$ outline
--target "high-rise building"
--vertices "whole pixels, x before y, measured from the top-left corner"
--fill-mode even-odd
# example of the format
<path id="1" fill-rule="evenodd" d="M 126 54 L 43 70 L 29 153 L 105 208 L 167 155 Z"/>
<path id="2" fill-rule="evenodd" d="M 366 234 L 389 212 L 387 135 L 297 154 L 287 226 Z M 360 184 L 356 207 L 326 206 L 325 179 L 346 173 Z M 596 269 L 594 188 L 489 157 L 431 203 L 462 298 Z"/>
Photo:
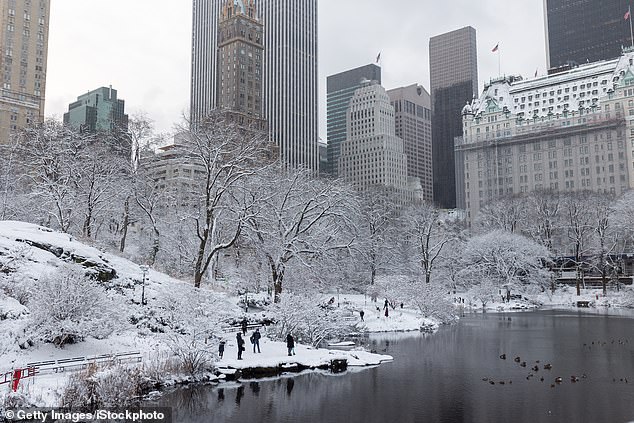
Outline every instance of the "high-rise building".
<path id="1" fill-rule="evenodd" d="M 11 133 L 36 121 L 43 119 L 44 113 L 49 23 L 50 0 L 1 0 L 0 5 L 0 75 L 2 75 L 2 85 L 0 93 L 0 143 L 7 143 Z"/>
<path id="2" fill-rule="evenodd" d="M 479 211 L 488 203 L 505 196 L 520 195 L 540 190 L 563 192 L 591 190 L 597 192 L 619 194 L 634 187 L 634 99 L 634 49 L 629 48 L 620 58 L 588 64 L 554 74 L 524 80 L 520 77 L 499 77 L 486 85 L 480 98 L 463 108 L 464 132 L 456 147 L 459 166 L 462 170 L 464 190 L 460 197 L 466 208 L 470 220 L 475 219 Z"/>
<path id="3" fill-rule="evenodd" d="M 395 135 L 404 141 L 404 149 L 407 159 L 408 176 L 419 178 L 422 188 L 423 200 L 433 202 L 432 142 L 431 98 L 423 86 L 415 84 L 386 91 L 395 110 Z"/>
<path id="4" fill-rule="evenodd" d="M 631 2 L 627 0 L 603 0 L 599 1 L 579 0 L 544 0 L 545 30 L 548 67 L 558 67 L 570 63 L 581 64 L 620 57 L 622 48 L 632 45 L 629 22 L 624 18 Z"/>
<path id="5" fill-rule="evenodd" d="M 408 178 L 407 161 L 402 140 L 395 135 L 394 107 L 390 103 L 389 96 L 383 87 L 375 82 L 367 81 L 355 91 L 346 113 L 347 121 L 347 138 L 341 145 L 338 175 L 359 191 L 382 191 L 391 194 L 400 206 L 420 199 L 420 184 L 417 178 Z"/>
<path id="6" fill-rule="evenodd" d="M 282 162 L 292 166 L 301 166 L 318 170 L 318 133 L 317 92 L 318 84 L 317 61 L 317 0 L 306 0 L 299 2 L 291 0 L 256 0 L 257 14 L 264 26 L 264 45 L 262 77 L 263 93 L 263 115 L 268 125 L 270 137 L 277 145 Z M 221 10 L 222 0 L 194 0 L 193 7 L 191 119 L 195 122 L 217 106 L 217 66 L 218 44 L 217 31 Z M 244 5 L 244 0 L 233 0 L 235 4 Z"/>
<path id="7" fill-rule="evenodd" d="M 266 127 L 262 118 L 262 72 L 263 50 L 263 26 L 257 17 L 254 0 L 249 0 L 243 3 L 227 0 L 223 5 L 218 30 L 218 69 L 217 82 L 218 96 L 218 109 L 230 111 L 234 117 L 239 118 L 239 123 L 251 126 L 256 125 L 264 129 Z"/>
<path id="8" fill-rule="evenodd" d="M 114 130 L 126 132 L 128 128 L 128 116 L 125 112 L 125 101 L 117 98 L 117 91 L 111 87 L 102 87 L 79 96 L 76 101 L 69 105 L 69 111 L 63 115 L 64 123 L 73 127 L 83 132 L 108 131 L 114 131 Z"/>
<path id="9" fill-rule="evenodd" d="M 476 31 L 471 26 L 430 38 L 429 42 L 432 115 L 433 172 L 434 184 L 433 193 L 434 201 L 440 206 L 446 208 L 456 208 L 456 191 L 454 145 L 454 138 L 462 134 L 461 111 L 465 104 L 477 96 L 478 85 Z"/>
<path id="10" fill-rule="evenodd" d="M 198 122 L 206 116 L 217 106 L 217 56 L 218 44 L 217 40 L 219 19 L 221 15 L 221 6 L 224 0 L 193 0 L 192 45 L 192 57 L 190 103 L 190 119 L 192 123 Z"/>
<path id="11" fill-rule="evenodd" d="M 338 170 L 338 161 L 340 154 L 341 143 L 345 141 L 346 137 L 346 112 L 350 101 L 356 89 L 360 88 L 363 81 L 367 80 L 372 81 L 376 81 L 381 85 L 381 68 L 373 63 L 367 65 L 346 71 L 327 77 L 327 155 L 328 157 L 325 171 L 333 176 L 337 176 Z"/>

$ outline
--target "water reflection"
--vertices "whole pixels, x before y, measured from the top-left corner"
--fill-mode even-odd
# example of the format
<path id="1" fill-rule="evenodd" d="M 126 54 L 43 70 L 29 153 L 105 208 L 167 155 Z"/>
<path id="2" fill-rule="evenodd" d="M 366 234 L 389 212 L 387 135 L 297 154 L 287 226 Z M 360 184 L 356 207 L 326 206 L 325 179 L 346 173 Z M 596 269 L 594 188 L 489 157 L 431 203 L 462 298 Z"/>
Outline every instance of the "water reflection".
<path id="1" fill-rule="evenodd" d="M 267 381 L 246 381 L 250 389 L 245 393 L 245 385 L 227 384 L 220 388 L 202 387 L 179 390 L 161 399 L 162 404 L 176 407 L 176 422 L 368 422 L 512 422 L 525 423 L 548 422 L 625 422 L 634 420 L 634 338 L 632 331 L 634 320 L 612 315 L 592 315 L 546 311 L 533 313 L 469 315 L 458 324 L 443 328 L 437 334 L 395 333 L 373 335 L 367 339 L 369 348 L 393 354 L 395 361 L 369 370 L 338 375 L 316 373 Z M 233 391 L 236 403 L 222 400 Z"/>
<path id="2" fill-rule="evenodd" d="M 295 381 L 293 378 L 288 378 L 286 384 L 286 388 L 287 396 L 290 397 L 294 387 Z"/>

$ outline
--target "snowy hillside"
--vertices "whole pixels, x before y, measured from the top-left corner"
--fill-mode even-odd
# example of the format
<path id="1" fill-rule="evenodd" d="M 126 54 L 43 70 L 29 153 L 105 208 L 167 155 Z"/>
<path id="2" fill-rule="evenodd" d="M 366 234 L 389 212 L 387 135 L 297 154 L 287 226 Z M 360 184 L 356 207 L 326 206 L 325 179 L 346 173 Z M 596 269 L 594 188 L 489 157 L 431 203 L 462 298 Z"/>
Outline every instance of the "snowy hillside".
<path id="1" fill-rule="evenodd" d="M 4 341 L 0 347 L 0 352 L 6 360 L 2 360 L 0 371 L 21 363 L 21 357 L 28 355 L 30 360 L 47 358 L 59 354 L 53 346 L 40 342 L 38 328 L 33 327 L 32 318 L 36 310 L 31 310 L 31 304 L 40 283 L 63 268 L 94 275 L 103 291 L 109 314 L 107 325 L 109 330 L 108 352 L 116 352 L 119 343 L 122 349 L 138 349 L 138 343 L 156 343 L 165 334 L 186 332 L 184 325 L 194 325 L 196 330 L 212 330 L 222 316 L 233 313 L 237 309 L 223 295 L 203 289 L 195 290 L 191 283 L 178 280 L 150 269 L 145 276 L 145 292 L 146 306 L 140 305 L 143 286 L 143 272 L 137 264 L 86 245 L 67 235 L 39 226 L 22 222 L 2 221 L 0 225 L 0 335 Z M 83 348 L 94 349 L 89 345 L 97 341 L 88 336 L 85 340 Z M 196 307 L 191 306 L 193 296 L 197 297 Z M 72 344 L 64 349 L 74 350 Z M 55 302 L 59 298 L 49 298 Z M 67 350 L 64 355 L 72 354 Z"/>

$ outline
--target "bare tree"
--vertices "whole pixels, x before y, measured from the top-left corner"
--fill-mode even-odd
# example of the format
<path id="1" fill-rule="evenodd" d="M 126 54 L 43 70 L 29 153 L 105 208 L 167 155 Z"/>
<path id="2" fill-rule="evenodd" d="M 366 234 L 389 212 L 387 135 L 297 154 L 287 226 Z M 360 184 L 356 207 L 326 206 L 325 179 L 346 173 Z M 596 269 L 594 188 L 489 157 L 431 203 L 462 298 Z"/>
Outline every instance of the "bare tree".
<path id="1" fill-rule="evenodd" d="M 584 256 L 587 252 L 587 248 L 588 240 L 593 231 L 591 203 L 589 200 L 593 194 L 589 192 L 583 191 L 582 192 L 570 193 L 567 194 L 562 205 L 564 214 L 567 222 L 566 228 L 567 236 L 570 242 L 570 249 L 571 249 L 576 270 L 576 287 L 577 295 L 581 295 L 581 284 L 584 283 L 584 272 L 583 268 L 584 262 Z"/>
<path id="2" fill-rule="evenodd" d="M 594 252 L 596 267 L 601 275 L 603 294 L 607 294 L 607 285 L 609 277 L 615 265 L 612 261 L 612 255 L 615 251 L 618 245 L 619 231 L 614 230 L 612 219 L 614 212 L 613 206 L 614 202 L 614 196 L 606 194 L 594 194 L 591 199 L 591 208 L 594 221 L 593 229 L 596 236 L 594 244 L 591 248 Z"/>
<path id="3" fill-rule="evenodd" d="M 72 130 L 53 120 L 47 120 L 24 129 L 18 136 L 16 158 L 18 165 L 17 171 L 25 177 L 25 182 L 28 186 L 28 197 L 32 214 L 37 216 L 38 223 L 48 226 L 54 226 L 64 232 L 69 232 L 77 222 L 76 204 L 77 200 L 76 188 L 81 181 L 79 156 L 86 137 Z"/>
<path id="4" fill-rule="evenodd" d="M 504 197 L 488 205 L 478 213 L 477 224 L 484 232 L 490 230 L 501 229 L 513 233 L 520 230 L 520 224 L 525 220 L 526 214 L 526 199 L 517 195 Z"/>
<path id="5" fill-rule="evenodd" d="M 353 196 L 349 190 L 336 181 L 312 180 L 310 172 L 301 170 L 290 170 L 275 177 L 268 178 L 268 182 L 264 182 L 261 191 L 266 193 L 259 203 L 259 211 L 249 219 L 249 235 L 257 244 L 256 248 L 264 254 L 270 270 L 275 294 L 275 302 L 279 302 L 286 270 L 290 260 L 296 260 L 309 268 L 312 261 L 325 259 L 331 254 L 351 247 L 355 236 L 350 218 L 356 204 Z"/>
<path id="6" fill-rule="evenodd" d="M 372 191 L 364 193 L 364 198 L 361 203 L 361 208 L 359 216 L 359 239 L 355 248 L 365 267 L 370 274 L 370 284 L 374 285 L 377 276 L 377 272 L 392 267 L 398 259 L 396 252 L 399 238 L 395 233 L 398 228 L 395 224 L 397 217 L 396 203 L 383 191 Z"/>
<path id="7" fill-rule="evenodd" d="M 526 224 L 526 230 L 531 236 L 535 240 L 539 242 L 551 251 L 555 248 L 554 239 L 562 225 L 561 218 L 561 199 L 559 193 L 550 191 L 539 190 L 533 192 L 530 196 L 527 203 L 528 212 L 525 220 Z"/>
<path id="8" fill-rule="evenodd" d="M 546 268 L 549 258 L 549 252 L 545 247 L 521 235 L 500 230 L 496 230 L 483 235 L 476 236 L 469 240 L 462 255 L 462 270 L 459 277 L 471 285 L 479 285 L 484 281 L 492 282 L 499 289 L 505 286 L 525 286 L 534 285 L 542 288 L 548 285 L 551 279 L 550 273 Z"/>
<path id="9" fill-rule="evenodd" d="M 267 149 L 265 134 L 258 131 L 241 127 L 227 115 L 220 111 L 215 111 L 202 123 L 185 131 L 184 141 L 187 154 L 196 164 L 201 179 L 197 190 L 198 212 L 195 221 L 198 244 L 194 272 L 194 285 L 199 288 L 203 278 L 219 251 L 229 248 L 236 242 L 243 228 L 245 220 L 249 218 L 251 205 L 246 201 L 247 197 L 238 193 L 244 179 L 257 173 L 262 166 Z"/>
<path id="10" fill-rule="evenodd" d="M 423 205 L 410 208 L 406 213 L 404 217 L 405 221 L 409 222 L 408 235 L 414 244 L 417 260 L 420 264 L 421 271 L 425 276 L 425 282 L 430 283 L 434 264 L 441 254 L 446 244 L 455 237 L 451 224 L 442 219 L 440 210 L 429 204 L 423 204 Z"/>

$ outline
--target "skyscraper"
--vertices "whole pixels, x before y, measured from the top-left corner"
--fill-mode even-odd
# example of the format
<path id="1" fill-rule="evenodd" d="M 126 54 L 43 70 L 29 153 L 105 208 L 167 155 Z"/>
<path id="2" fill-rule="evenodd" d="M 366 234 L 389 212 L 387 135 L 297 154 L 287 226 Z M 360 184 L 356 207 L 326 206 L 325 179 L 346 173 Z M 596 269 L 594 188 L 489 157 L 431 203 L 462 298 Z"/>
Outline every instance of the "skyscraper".
<path id="1" fill-rule="evenodd" d="M 413 84 L 406 87 L 402 87 L 386 91 L 395 110 L 395 135 L 404 141 L 404 150 L 407 157 L 408 176 L 419 178 L 422 188 L 423 200 L 433 202 L 432 142 L 431 100 L 429 94 L 422 85 Z"/>
<path id="2" fill-rule="evenodd" d="M 281 161 L 292 166 L 303 166 L 318 170 L 317 57 L 317 0 L 306 0 L 299 2 L 291 0 L 258 0 L 256 4 L 258 15 L 264 26 L 264 45 L 262 78 L 263 90 L 263 115 L 268 124 L 270 137 L 278 145 Z M 218 46 L 217 32 L 222 0 L 193 0 L 191 119 L 196 121 L 218 106 L 216 81 Z M 244 5 L 244 0 L 233 0 L 235 4 Z"/>
<path id="3" fill-rule="evenodd" d="M 263 50 L 263 25 L 257 18 L 254 0 L 245 1 L 246 4 L 229 0 L 224 3 L 218 29 L 218 66 L 217 83 L 218 95 L 217 100 L 219 109 L 231 111 L 241 124 L 266 128 L 262 115 L 262 72 Z"/>
<path id="4" fill-rule="evenodd" d="M 192 123 L 199 121 L 217 106 L 217 73 L 218 26 L 223 0 L 193 0 L 192 45 L 192 60 L 190 100 L 190 119 Z"/>
<path id="5" fill-rule="evenodd" d="M 433 174 L 434 182 L 433 193 L 434 201 L 440 206 L 446 208 L 456 208 L 456 190 L 454 148 L 454 138 L 462 135 L 462 122 L 461 111 L 466 103 L 476 97 L 478 88 L 476 32 L 471 26 L 443 34 L 431 38 L 429 43 L 432 114 Z"/>
<path id="6" fill-rule="evenodd" d="M 599 1 L 579 0 L 544 0 L 544 5 L 547 59 L 548 67 L 556 67 L 569 63 L 583 64 L 596 61 L 612 59 L 620 56 L 622 47 L 632 45 L 629 22 L 624 18 L 630 4 L 630 0 L 603 0 Z"/>
<path id="7" fill-rule="evenodd" d="M 2 0 L 0 4 L 0 46 L 2 50 L 0 54 L 0 73 L 2 77 L 2 88 L 0 92 L 0 143 L 7 143 L 11 133 L 35 121 L 43 119 L 44 113 L 44 102 L 47 60 L 50 0 L 14 0 L 10 1 Z"/>
<path id="8" fill-rule="evenodd" d="M 393 195 L 397 203 L 402 205 L 410 203 L 420 198 L 420 185 L 417 178 L 408 178 L 407 158 L 404 152 L 403 141 L 395 135 L 394 109 L 384 88 L 375 81 L 366 81 L 354 93 L 346 113 L 347 127 L 347 138 L 341 145 L 338 174 L 360 192 L 374 190 L 382 191 Z"/>
<path id="9" fill-rule="evenodd" d="M 363 80 L 376 81 L 381 85 L 381 68 L 374 64 L 370 64 L 333 75 L 327 78 L 327 163 L 326 172 L 334 176 L 338 175 L 338 161 L 340 154 L 341 143 L 346 140 L 346 112 L 350 101 L 356 89 L 361 88 Z"/>
<path id="10" fill-rule="evenodd" d="M 117 91 L 111 87 L 102 87 L 77 97 L 77 100 L 69 105 L 69 111 L 63 115 L 64 123 L 73 127 L 83 132 L 108 131 L 118 130 L 123 131 L 127 131 L 128 125 L 128 116 L 125 112 L 125 101 L 117 98 Z"/>

